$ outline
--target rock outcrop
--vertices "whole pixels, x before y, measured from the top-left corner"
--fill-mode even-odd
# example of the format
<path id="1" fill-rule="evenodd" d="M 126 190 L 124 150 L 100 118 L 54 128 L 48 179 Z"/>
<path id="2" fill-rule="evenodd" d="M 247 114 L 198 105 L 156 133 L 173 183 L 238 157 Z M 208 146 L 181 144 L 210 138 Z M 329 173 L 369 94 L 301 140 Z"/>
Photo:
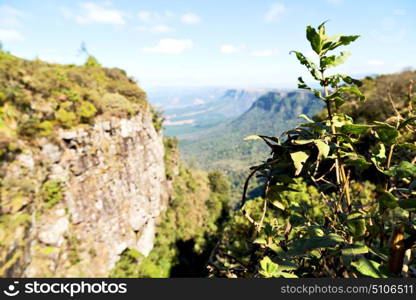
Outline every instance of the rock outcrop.
<path id="1" fill-rule="evenodd" d="M 3 164 L 2 217 L 7 219 L 0 228 L 1 249 L 0 260 L 0 271 L 2 276 L 53 277 L 106 277 L 119 259 L 120 254 L 127 248 L 139 250 L 145 257 L 152 250 L 155 231 L 155 220 L 166 206 L 168 194 L 168 186 L 166 182 L 162 136 L 154 129 L 151 112 L 144 112 L 129 119 L 113 117 L 96 121 L 94 125 L 88 126 L 84 125 L 72 130 L 60 129 L 54 138 L 38 138 L 31 151 L 18 154 L 14 160 Z"/>

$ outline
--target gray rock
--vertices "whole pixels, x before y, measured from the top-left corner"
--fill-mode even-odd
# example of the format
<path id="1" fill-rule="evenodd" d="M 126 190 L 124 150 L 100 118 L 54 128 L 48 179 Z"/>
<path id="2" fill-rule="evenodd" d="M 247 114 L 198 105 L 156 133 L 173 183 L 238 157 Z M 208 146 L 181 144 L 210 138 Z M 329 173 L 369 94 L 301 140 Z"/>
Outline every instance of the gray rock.
<path id="1" fill-rule="evenodd" d="M 45 224 L 38 235 L 39 241 L 47 245 L 56 246 L 58 247 L 61 246 L 64 241 L 64 233 L 68 230 L 69 222 L 66 216 L 62 216 L 57 219 L 50 220 L 51 222 Z"/>
<path id="2" fill-rule="evenodd" d="M 147 257 L 150 253 L 153 248 L 154 244 L 154 240 L 156 229 L 154 219 L 150 219 L 146 224 L 144 227 L 140 237 L 138 241 L 137 242 L 137 247 L 136 249 L 145 256 Z"/>
<path id="3" fill-rule="evenodd" d="M 21 162 L 23 166 L 31 170 L 35 167 L 35 162 L 32 153 L 28 152 L 30 153 L 25 153 L 18 155 L 17 160 Z"/>
<path id="4" fill-rule="evenodd" d="M 75 131 L 65 131 L 61 130 L 59 134 L 60 138 L 66 140 L 71 140 L 76 138 L 77 136 L 77 132 Z"/>
<path id="5" fill-rule="evenodd" d="M 61 152 L 59 147 L 53 144 L 49 143 L 47 144 L 45 144 L 42 148 L 42 154 L 47 157 L 50 161 L 54 162 L 54 163 L 59 161 L 61 157 Z"/>

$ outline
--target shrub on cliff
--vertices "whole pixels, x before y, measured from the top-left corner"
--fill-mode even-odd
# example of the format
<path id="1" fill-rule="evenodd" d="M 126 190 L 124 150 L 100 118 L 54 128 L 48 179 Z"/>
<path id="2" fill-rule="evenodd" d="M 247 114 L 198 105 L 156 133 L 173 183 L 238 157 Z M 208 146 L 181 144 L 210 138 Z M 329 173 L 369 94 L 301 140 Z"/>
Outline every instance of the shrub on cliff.
<path id="1" fill-rule="evenodd" d="M 78 125 L 91 123 L 98 115 L 112 115 L 127 117 L 135 114 L 140 111 L 148 111 L 149 107 L 145 94 L 132 79 L 127 77 L 124 71 L 117 69 L 109 69 L 101 67 L 91 56 L 85 66 L 65 65 L 52 64 L 37 60 L 32 61 L 21 59 L 5 52 L 0 50 L 0 132 L 2 136 L 8 136 L 10 140 L 23 136 L 32 137 L 38 135 L 46 136 L 51 134 L 56 127 L 70 128 Z"/>

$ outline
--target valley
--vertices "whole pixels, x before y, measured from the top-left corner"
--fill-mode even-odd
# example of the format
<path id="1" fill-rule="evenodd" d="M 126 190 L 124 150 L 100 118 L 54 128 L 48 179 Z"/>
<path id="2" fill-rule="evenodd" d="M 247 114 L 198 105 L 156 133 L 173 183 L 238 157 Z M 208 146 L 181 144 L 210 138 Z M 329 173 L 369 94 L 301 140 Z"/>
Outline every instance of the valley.
<path id="1" fill-rule="evenodd" d="M 299 115 L 304 114 L 311 117 L 318 113 L 322 110 L 322 104 L 318 102 L 314 95 L 305 91 L 299 90 L 253 89 L 227 89 L 215 100 L 212 93 L 209 101 L 199 104 L 189 105 L 179 108 L 167 108 L 165 112 L 164 134 L 168 136 L 176 136 L 179 140 L 180 150 L 185 161 L 194 167 L 211 171 L 220 171 L 227 174 L 234 190 L 233 202 L 239 201 L 242 185 L 249 170 L 249 166 L 261 162 L 267 153 L 267 146 L 258 141 L 244 140 L 245 137 L 252 135 L 264 135 L 279 136 L 286 130 L 305 121 Z M 194 97 L 189 99 L 202 99 L 205 90 L 201 89 L 200 94 L 196 91 Z M 149 99 L 152 103 L 152 95 L 150 94 Z M 177 98 L 181 98 L 179 94 Z"/>

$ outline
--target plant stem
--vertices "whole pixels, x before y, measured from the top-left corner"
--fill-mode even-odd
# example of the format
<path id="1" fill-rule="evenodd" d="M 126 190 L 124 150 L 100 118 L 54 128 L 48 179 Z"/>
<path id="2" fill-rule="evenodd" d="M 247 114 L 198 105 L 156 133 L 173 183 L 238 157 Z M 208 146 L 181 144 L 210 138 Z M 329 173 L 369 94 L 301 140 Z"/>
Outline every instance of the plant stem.
<path id="1" fill-rule="evenodd" d="M 328 118 L 330 123 L 331 131 L 331 132 L 334 136 L 336 134 L 336 130 L 335 126 L 333 122 L 333 115 L 331 106 L 329 101 L 327 99 L 326 104 L 326 106 L 328 114 Z M 339 159 L 337 157 L 335 160 L 336 175 L 336 179 L 338 186 L 340 183 Z M 324 88 L 324 94 L 326 98 L 329 94 L 328 90 L 328 86 L 325 85 Z M 323 71 L 322 73 L 322 77 L 324 78 Z"/>
<path id="2" fill-rule="evenodd" d="M 335 161 L 336 169 L 336 178 L 339 188 L 345 190 L 346 202 L 344 206 L 346 210 L 347 210 L 351 203 L 350 194 L 349 183 L 345 171 L 343 164 L 342 165 L 340 157 L 337 146 L 336 153 L 336 157 Z M 336 129 L 335 125 L 333 121 L 333 114 L 331 104 L 329 100 L 325 100 L 328 114 L 328 118 L 330 122 L 331 132 L 335 137 L 336 143 L 338 147 L 338 143 L 336 135 Z M 325 98 L 329 96 L 329 91 L 328 86 L 326 83 L 323 85 Z M 325 82 L 324 71 L 325 70 L 321 70 L 321 74 L 323 82 Z"/>

